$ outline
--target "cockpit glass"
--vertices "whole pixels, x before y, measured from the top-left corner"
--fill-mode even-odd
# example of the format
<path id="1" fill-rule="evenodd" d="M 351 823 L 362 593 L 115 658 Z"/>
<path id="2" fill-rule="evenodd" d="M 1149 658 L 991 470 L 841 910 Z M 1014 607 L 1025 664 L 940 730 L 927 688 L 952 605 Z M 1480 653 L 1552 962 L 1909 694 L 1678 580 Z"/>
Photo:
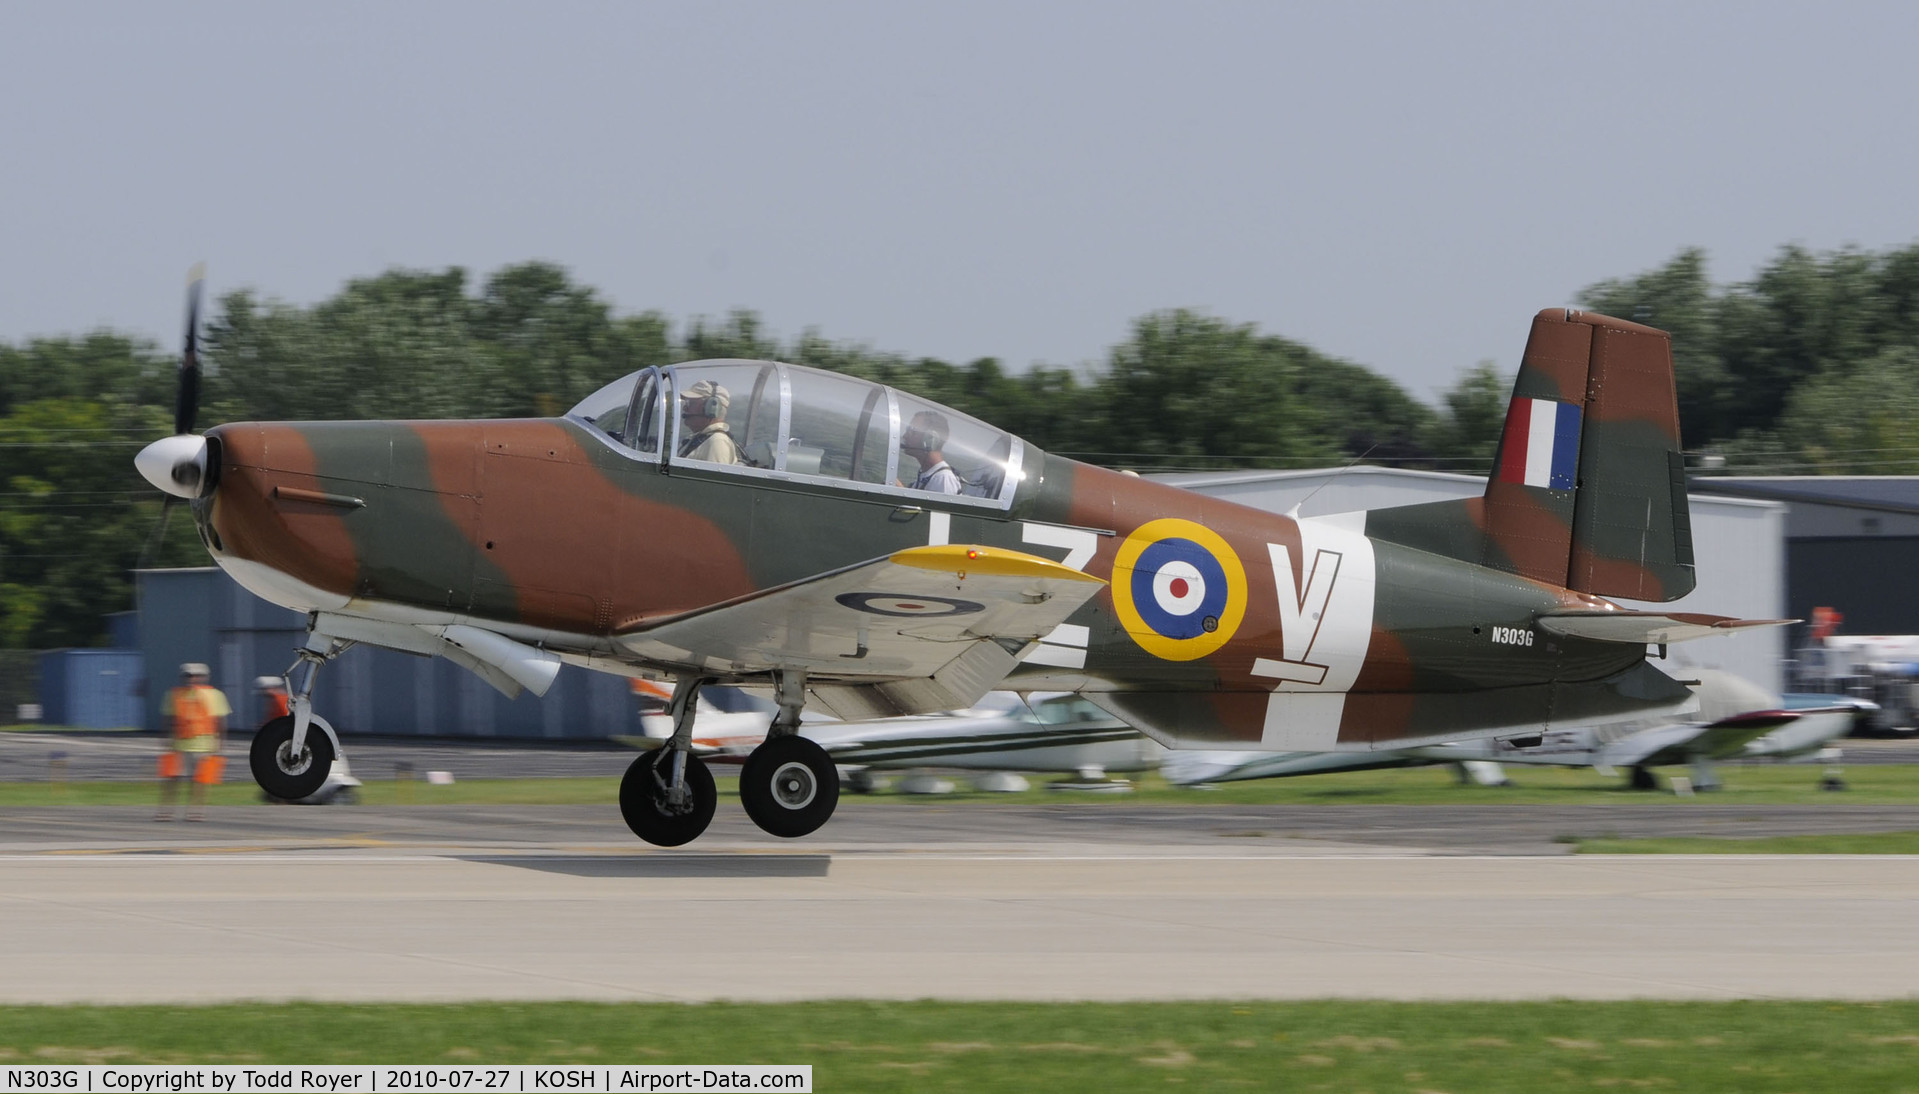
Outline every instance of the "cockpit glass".
<path id="1" fill-rule="evenodd" d="M 1008 434 L 939 405 L 900 392 L 898 399 L 901 434 L 900 445 L 899 480 L 909 487 L 979 498 L 998 499 L 1012 470 L 1012 439 Z"/>
<path id="2" fill-rule="evenodd" d="M 632 394 L 642 373 L 635 373 L 612 381 L 585 398 L 569 412 L 570 416 L 583 420 L 622 443 L 627 441 L 625 434 L 627 416 Z"/>
<path id="3" fill-rule="evenodd" d="M 658 370 L 648 370 L 642 374 L 636 390 L 632 407 L 628 415 L 632 422 L 630 444 L 639 452 L 650 455 L 657 455 L 660 445 L 661 421 L 660 388 L 662 381 Z"/>
<path id="4" fill-rule="evenodd" d="M 855 484 L 884 491 L 946 495 L 1008 505 L 1020 475 L 1023 447 L 1010 434 L 940 405 L 867 380 L 821 370 L 762 361 L 716 360 L 645 370 L 609 383 L 576 405 L 569 414 L 606 434 L 617 445 L 666 459 L 668 463 L 717 464 Z"/>
<path id="5" fill-rule="evenodd" d="M 793 400 L 786 459 L 788 472 L 875 484 L 885 482 L 891 441 L 889 404 L 884 387 L 860 379 L 807 369 L 791 369 L 790 374 Z"/>
<path id="6" fill-rule="evenodd" d="M 768 362 L 732 361 L 720 363 L 696 363 L 673 368 L 676 405 L 668 410 L 678 417 L 674 460 L 774 468 L 780 427 L 781 391 L 778 366 Z"/>

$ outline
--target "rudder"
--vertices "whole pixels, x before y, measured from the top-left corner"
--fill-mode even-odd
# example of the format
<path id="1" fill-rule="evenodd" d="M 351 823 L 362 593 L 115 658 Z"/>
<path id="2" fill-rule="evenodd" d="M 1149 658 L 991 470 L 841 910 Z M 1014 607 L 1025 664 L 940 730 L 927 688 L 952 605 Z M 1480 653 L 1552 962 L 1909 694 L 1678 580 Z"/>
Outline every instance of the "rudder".
<path id="1" fill-rule="evenodd" d="M 1535 316 L 1486 492 L 1479 498 L 1376 510 L 1368 514 L 1366 534 L 1583 592 L 1656 601 L 1674 600 L 1694 588 L 1693 554 L 1669 338 L 1665 332 L 1598 314 L 1549 308 Z"/>

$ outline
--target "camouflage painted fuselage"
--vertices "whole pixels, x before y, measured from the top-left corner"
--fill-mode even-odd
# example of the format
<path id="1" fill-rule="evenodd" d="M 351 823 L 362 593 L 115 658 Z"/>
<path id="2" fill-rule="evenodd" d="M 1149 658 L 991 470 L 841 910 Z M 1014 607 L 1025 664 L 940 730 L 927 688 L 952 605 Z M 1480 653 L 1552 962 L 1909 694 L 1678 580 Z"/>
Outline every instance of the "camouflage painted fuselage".
<path id="1" fill-rule="evenodd" d="M 1610 716 L 1684 702 L 1686 691 L 1645 663 L 1645 647 L 1556 637 L 1534 627 L 1540 612 L 1610 607 L 1595 595 L 1365 535 L 1365 517 L 1295 520 L 1027 449 L 1024 479 L 1004 511 L 922 496 L 857 491 L 800 476 L 744 477 L 722 468 L 641 460 L 579 420 L 235 424 L 212 429 L 218 486 L 194 507 L 210 551 L 242 584 L 285 606 L 423 624 L 471 623 L 556 652 L 577 664 L 653 674 L 695 667 L 643 662 L 621 640 L 675 616 L 935 541 L 1003 547 L 1064 561 L 1110 583 L 1059 631 L 1028 651 L 1006 688 L 1084 691 L 1137 726 L 1173 746 L 1373 748 Z"/>

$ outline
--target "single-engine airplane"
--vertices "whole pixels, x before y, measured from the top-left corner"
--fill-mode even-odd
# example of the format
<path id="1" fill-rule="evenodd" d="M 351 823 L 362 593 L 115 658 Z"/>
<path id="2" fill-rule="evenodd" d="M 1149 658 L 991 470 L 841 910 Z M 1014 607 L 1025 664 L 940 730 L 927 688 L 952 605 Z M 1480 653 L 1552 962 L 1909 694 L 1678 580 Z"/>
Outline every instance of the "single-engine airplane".
<path id="1" fill-rule="evenodd" d="M 1721 670 L 1694 669 L 1698 717 L 1686 720 L 1657 714 L 1514 735 L 1367 753 L 1342 752 L 1286 754 L 1250 750 L 1170 752 L 1160 770 L 1170 783 L 1185 785 L 1391 767 L 1457 764 L 1592 767 L 1607 775 L 1623 768 L 1633 789 L 1657 788 L 1652 767 L 1689 764 L 1694 789 L 1712 790 L 1722 785 L 1714 764 L 1725 760 L 1837 760 L 1830 745 L 1849 731 L 1860 710 L 1855 701 L 1782 710 L 1782 698 Z"/>
<path id="2" fill-rule="evenodd" d="M 302 798 L 323 781 L 341 743 L 309 701 L 315 673 L 351 643 L 451 658 L 506 693 L 544 693 L 563 664 L 674 682 L 672 738 L 632 762 L 619 793 L 624 819 L 642 840 L 671 847 L 698 837 L 715 812 L 714 780 L 690 747 L 695 695 L 709 682 L 768 688 L 779 709 L 739 777 L 742 805 L 762 830 L 788 838 L 813 832 L 832 815 L 840 787 L 831 757 L 796 731 L 808 701 L 848 721 L 969 707 L 990 689 L 1078 692 L 1168 747 L 1327 751 L 1401 748 L 1684 706 L 1691 693 L 1647 662 L 1648 647 L 1771 621 L 1626 610 L 1608 596 L 1667 602 L 1694 588 L 1694 567 L 1668 335 L 1593 313 L 1550 308 L 1536 316 L 1485 496 L 1310 520 L 1271 514 L 1045 453 L 988 424 L 876 382 L 773 361 L 716 360 L 645 369 L 604 386 L 557 420 L 232 422 L 195 436 L 197 281 L 172 435 L 142 450 L 136 464 L 158 488 L 188 502 L 210 556 L 248 590 L 308 615 L 310 633 L 287 672 L 293 712 L 262 727 L 249 752 L 254 777 L 275 797 Z"/>
<path id="3" fill-rule="evenodd" d="M 1167 750 L 1079 694 L 991 692 L 970 709 L 858 722 L 805 719 L 799 732 L 825 749 L 852 788 L 862 793 L 873 789 L 875 772 L 936 768 L 998 773 L 1138 772 L 1158 768 Z M 766 714 L 731 714 L 703 708 L 695 725 L 692 743 L 695 753 L 714 765 L 742 762 L 764 739 L 769 722 Z M 672 722 L 661 715 L 646 737 L 619 739 L 651 748 L 671 735 Z"/>

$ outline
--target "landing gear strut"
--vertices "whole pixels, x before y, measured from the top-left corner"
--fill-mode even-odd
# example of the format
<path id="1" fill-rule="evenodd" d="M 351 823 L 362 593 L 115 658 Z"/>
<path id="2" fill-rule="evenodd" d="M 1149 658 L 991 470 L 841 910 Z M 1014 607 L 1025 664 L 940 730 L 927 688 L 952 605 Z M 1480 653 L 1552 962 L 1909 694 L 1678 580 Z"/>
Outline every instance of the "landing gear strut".
<path id="1" fill-rule="evenodd" d="M 330 727 L 312 714 L 311 693 L 320 666 L 346 649 L 346 644 L 313 635 L 285 674 L 291 701 L 291 713 L 269 721 L 256 733 L 249 751 L 250 768 L 257 783 L 270 797 L 291 801 L 306 798 L 322 789 L 335 762 L 337 752 Z M 303 665 L 307 670 L 298 692 L 292 691 L 292 679 Z M 317 723 L 319 732 L 309 732 Z"/>
<path id="2" fill-rule="evenodd" d="M 829 819 L 836 808 L 840 787 L 837 769 L 827 752 L 814 741 L 797 735 L 804 698 L 805 678 L 803 671 L 791 670 L 775 674 L 775 689 L 779 708 L 764 742 L 749 755 L 743 767 L 739 783 L 742 804 L 751 819 L 767 833 L 784 838 L 795 838 L 813 833 Z"/>
<path id="3" fill-rule="evenodd" d="M 620 804 L 622 815 L 631 830 L 643 840 L 658 846 L 681 846 L 698 837 L 710 825 L 718 796 L 712 776 L 704 762 L 691 753 L 691 736 L 698 690 L 707 681 L 697 676 L 683 676 L 678 679 L 669 709 L 675 732 L 664 746 L 642 754 L 629 767 L 621 783 Z"/>

